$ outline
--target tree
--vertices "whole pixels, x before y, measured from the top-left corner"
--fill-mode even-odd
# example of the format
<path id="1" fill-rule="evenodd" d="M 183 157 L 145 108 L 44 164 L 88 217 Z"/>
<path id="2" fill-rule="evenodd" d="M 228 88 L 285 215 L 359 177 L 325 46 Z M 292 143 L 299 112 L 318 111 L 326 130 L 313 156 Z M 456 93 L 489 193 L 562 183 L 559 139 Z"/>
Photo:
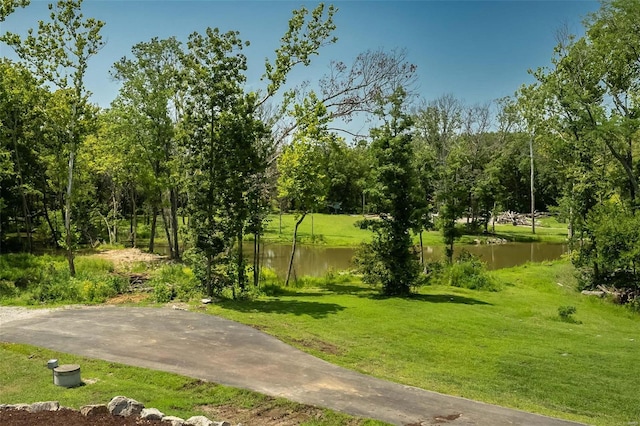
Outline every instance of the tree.
<path id="1" fill-rule="evenodd" d="M 443 233 L 443 238 L 445 242 L 447 259 L 451 262 L 453 255 L 453 245 L 457 236 L 456 221 L 462 215 L 468 193 L 460 183 L 464 177 L 462 173 L 464 150 L 460 150 L 459 137 L 463 124 L 463 104 L 451 95 L 444 95 L 434 101 L 420 107 L 414 115 L 416 144 L 419 155 L 423 160 L 422 164 L 419 168 L 424 189 L 425 203 L 433 202 L 435 208 L 438 212 L 438 221 Z M 431 178 L 432 184 L 427 183 Z M 430 200 L 431 193 L 434 199 Z"/>
<path id="2" fill-rule="evenodd" d="M 85 19 L 80 11 L 82 0 L 60 0 L 54 5 L 48 5 L 51 11 L 50 22 L 40 21 L 36 36 L 31 28 L 24 40 L 17 34 L 7 33 L 1 40 L 12 46 L 20 58 L 27 63 L 34 73 L 61 89 L 70 89 L 67 93 L 71 115 L 66 127 L 67 133 L 66 147 L 68 151 L 67 187 L 65 197 L 65 243 L 71 276 L 75 276 L 75 268 L 73 258 L 73 243 L 71 224 L 72 194 L 76 152 L 84 136 L 79 122 L 92 112 L 87 108 L 88 94 L 84 84 L 84 79 L 88 65 L 88 60 L 97 53 L 103 45 L 100 31 L 104 23 L 93 18 Z"/>
<path id="3" fill-rule="evenodd" d="M 196 247 L 204 254 L 206 267 L 205 277 L 208 294 L 212 295 L 212 268 L 215 257 L 224 251 L 230 251 L 234 245 L 237 249 L 234 274 L 241 292 L 246 289 L 245 263 L 242 248 L 244 233 L 250 213 L 249 189 L 256 174 L 262 173 L 266 166 L 266 158 L 258 145 L 265 132 L 264 126 L 255 116 L 256 96 L 244 94 L 242 86 L 245 81 L 246 59 L 241 52 L 243 45 L 236 32 L 220 33 L 218 29 L 208 28 L 204 36 L 197 33 L 190 35 L 188 44 L 189 52 L 183 56 L 185 82 L 188 87 L 184 130 L 185 168 L 187 172 L 188 200 L 188 210 L 190 214 L 190 230 L 193 235 Z"/>
<path id="4" fill-rule="evenodd" d="M 0 0 L 0 22 L 3 22 L 10 14 L 14 12 L 16 8 L 21 7 L 25 7 L 30 4 L 30 0 Z"/>
<path id="5" fill-rule="evenodd" d="M 123 82 L 117 103 L 124 105 L 132 114 L 132 121 L 150 137 L 142 137 L 138 140 L 153 171 L 156 192 L 151 198 L 153 220 L 151 232 L 152 237 L 149 249 L 153 250 L 153 238 L 155 234 L 157 213 L 162 213 L 171 258 L 179 258 L 178 223 L 177 155 L 176 126 L 181 116 L 183 107 L 182 102 L 181 84 L 179 76 L 181 64 L 182 45 L 175 37 L 162 40 L 154 38 L 149 41 L 136 44 L 132 49 L 133 59 L 123 58 L 114 64 L 112 73 L 115 78 Z M 168 204 L 168 209 L 163 208 Z"/>
<path id="6" fill-rule="evenodd" d="M 561 33 L 552 60 L 552 67 L 539 69 L 534 74 L 538 82 L 534 88 L 541 98 L 537 111 L 549 140 L 548 147 L 563 163 L 562 172 L 565 183 L 565 204 L 569 211 L 571 227 L 580 243 L 575 258 L 575 264 L 591 268 L 594 284 L 607 278 L 599 272 L 605 270 L 588 253 L 603 253 L 601 244 L 608 244 L 616 238 L 594 230 L 608 229 L 617 232 L 615 227 L 607 228 L 603 225 L 608 220 L 623 221 L 606 206 L 616 199 L 627 207 L 629 223 L 634 223 L 633 213 L 640 204 L 638 173 L 640 163 L 637 158 L 640 123 L 640 107 L 637 96 L 640 78 L 638 55 L 640 48 L 640 35 L 637 30 L 637 23 L 640 19 L 640 6 L 635 2 L 613 0 L 603 2 L 599 11 L 589 16 L 585 22 L 587 28 L 585 37 L 577 38 Z"/>
<path id="7" fill-rule="evenodd" d="M 410 230 L 415 226 L 413 222 L 415 218 L 414 211 L 419 204 L 416 194 L 417 181 L 412 162 L 413 153 L 412 138 L 409 132 L 411 124 L 410 118 L 402 109 L 406 94 L 399 88 L 392 96 L 385 100 L 390 110 L 384 111 L 381 106 L 379 111 L 380 117 L 386 121 L 383 126 L 372 131 L 372 151 L 374 159 L 375 187 L 374 196 L 381 212 L 379 220 L 367 220 L 363 224 L 374 231 L 374 237 L 372 243 L 362 246 L 359 264 L 365 275 L 365 282 L 381 282 L 383 294 L 390 296 L 403 296 L 409 294 L 416 283 L 419 272 L 419 267 L 411 239 Z"/>
<path id="8" fill-rule="evenodd" d="M 6 157 L 0 156 L 11 160 L 11 166 L 6 168 L 4 188 L 19 194 L 19 203 L 22 208 L 22 217 L 26 234 L 26 251 L 32 251 L 32 238 L 36 207 L 40 198 L 39 190 L 43 175 L 41 129 L 45 122 L 45 112 L 42 105 L 46 103 L 47 92 L 41 87 L 28 69 L 21 65 L 3 59 L 0 63 L 0 142 L 0 152 L 6 152 Z M 8 176 L 14 177 L 9 181 Z M 4 179 L 0 175 L 0 182 Z"/>
<path id="9" fill-rule="evenodd" d="M 280 197 L 288 199 L 296 209 L 296 222 L 294 226 L 291 255 L 285 285 L 288 285 L 292 269 L 296 246 L 298 228 L 308 213 L 319 207 L 326 197 L 327 184 L 322 162 L 322 146 L 335 140 L 336 136 L 327 130 L 327 120 L 325 106 L 312 94 L 303 104 L 296 107 L 296 114 L 300 127 L 294 135 L 291 143 L 284 148 L 278 160 L 278 192 Z"/>

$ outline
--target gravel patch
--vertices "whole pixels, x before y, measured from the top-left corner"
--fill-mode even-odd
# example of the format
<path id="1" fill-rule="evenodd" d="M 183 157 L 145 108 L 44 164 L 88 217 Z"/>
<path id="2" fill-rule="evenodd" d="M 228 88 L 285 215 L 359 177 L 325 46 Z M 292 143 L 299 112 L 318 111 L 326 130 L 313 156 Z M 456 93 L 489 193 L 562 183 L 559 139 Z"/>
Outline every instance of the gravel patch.
<path id="1" fill-rule="evenodd" d="M 0 306 L 0 326 L 12 321 L 32 318 L 46 315 L 55 310 L 59 310 L 64 308 L 32 309 L 21 307 L 4 306 Z"/>
<path id="2" fill-rule="evenodd" d="M 11 306 L 0 306 L 0 327 L 9 322 L 45 316 L 55 311 L 66 310 L 93 309 L 100 309 L 101 306 L 70 305 L 66 306 L 53 308 L 30 308 Z"/>

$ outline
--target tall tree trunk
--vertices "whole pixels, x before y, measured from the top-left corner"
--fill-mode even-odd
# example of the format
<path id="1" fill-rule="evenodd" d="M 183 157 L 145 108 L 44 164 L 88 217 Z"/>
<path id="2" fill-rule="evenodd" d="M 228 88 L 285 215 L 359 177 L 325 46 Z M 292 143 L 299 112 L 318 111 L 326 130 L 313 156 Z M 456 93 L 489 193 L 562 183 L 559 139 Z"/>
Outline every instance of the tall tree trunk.
<path id="1" fill-rule="evenodd" d="M 175 260 L 180 258 L 178 235 L 178 228 L 177 205 L 177 190 L 175 187 L 170 189 L 170 203 L 171 225 L 173 237 L 173 251 Z"/>
<path id="2" fill-rule="evenodd" d="M 166 211 L 168 209 L 162 208 L 161 211 L 162 211 L 162 215 L 165 232 L 168 243 L 170 258 L 171 259 L 175 259 L 174 246 L 173 248 L 172 238 L 172 234 L 169 228 L 170 228 L 170 218 Z"/>
<path id="3" fill-rule="evenodd" d="M 69 157 L 68 166 L 68 179 L 65 204 L 65 220 L 66 242 L 66 246 L 67 258 L 69 266 L 70 275 L 74 278 L 76 273 L 75 271 L 72 236 L 71 231 L 71 202 L 73 179 L 73 173 L 75 156 L 74 147 L 72 147 Z"/>
<path id="4" fill-rule="evenodd" d="M 306 212 L 301 215 L 299 220 L 295 223 L 294 228 L 294 232 L 293 237 L 291 254 L 285 283 L 285 286 L 288 286 L 289 284 L 290 277 L 292 270 L 294 258 L 296 246 L 297 234 L 298 228 L 306 216 Z"/>
<path id="5" fill-rule="evenodd" d="M 259 283 L 259 276 L 260 260 L 259 258 L 260 254 L 259 248 L 260 240 L 259 242 L 260 235 L 257 231 L 254 234 L 253 266 L 253 281 L 254 287 L 258 287 Z"/>
<path id="6" fill-rule="evenodd" d="M 112 191 L 113 213 L 113 231 L 114 239 L 117 244 L 118 241 L 118 229 L 117 220 L 118 210 L 117 195 L 116 193 L 117 191 L 114 184 L 113 193 Z M 109 226 L 108 222 L 107 221 L 107 226 Z"/>
<path id="7" fill-rule="evenodd" d="M 208 298 L 213 296 L 212 279 L 212 270 L 213 256 L 209 255 L 207 255 L 206 276 L 206 290 Z"/>
<path id="8" fill-rule="evenodd" d="M 155 238 L 157 223 L 158 209 L 156 205 L 154 204 L 152 208 L 152 217 L 150 233 L 149 250 L 150 254 L 154 252 L 154 248 Z"/>
<path id="9" fill-rule="evenodd" d="M 131 243 L 132 247 L 136 247 L 137 243 L 137 207 L 136 202 L 135 185 L 131 189 L 132 212 L 131 219 L 130 231 L 131 239 Z"/>
<path id="10" fill-rule="evenodd" d="M 242 229 L 239 229 L 237 237 L 237 246 L 238 244 L 237 251 L 238 249 L 237 256 L 238 282 L 238 285 L 241 291 L 244 292 L 246 288 L 246 273 L 244 263 L 243 240 L 243 233 Z"/>
<path id="11" fill-rule="evenodd" d="M 533 137 L 531 136 L 529 140 L 530 156 L 530 186 L 531 208 L 532 232 L 535 235 L 535 206 L 534 183 L 534 168 L 533 145 Z"/>
<path id="12" fill-rule="evenodd" d="M 14 120 L 12 132 L 12 138 L 16 163 L 18 174 L 19 186 L 19 190 L 22 203 L 23 212 L 25 225 L 27 233 L 27 246 L 26 248 L 29 253 L 32 251 L 32 235 L 30 213 L 26 196 L 24 189 L 24 182 L 17 141 L 17 130 L 18 122 L 17 111 L 14 111 Z"/>
<path id="13" fill-rule="evenodd" d="M 47 204 L 46 192 L 46 188 L 43 188 L 43 206 L 45 219 L 47 223 L 51 233 L 52 242 L 54 249 L 59 247 L 58 241 L 58 237 L 57 232 L 52 223 L 50 218 L 48 209 Z"/>
<path id="14" fill-rule="evenodd" d="M 420 262 L 424 270 L 424 257 L 423 238 L 423 231 L 421 228 L 419 234 L 420 254 Z"/>

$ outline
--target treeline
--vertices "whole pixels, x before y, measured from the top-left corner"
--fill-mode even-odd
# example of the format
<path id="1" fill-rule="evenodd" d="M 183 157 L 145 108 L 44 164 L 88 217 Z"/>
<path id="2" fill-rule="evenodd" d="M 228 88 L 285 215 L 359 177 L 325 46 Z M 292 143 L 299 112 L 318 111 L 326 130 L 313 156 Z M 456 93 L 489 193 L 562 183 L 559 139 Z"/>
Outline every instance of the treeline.
<path id="1" fill-rule="evenodd" d="M 640 47 L 636 32 L 624 30 L 638 20 L 638 5 L 627 2 L 604 2 L 601 11 L 587 20 L 587 36 L 577 40 L 567 36 L 556 49 L 552 67 L 534 72 L 538 83 L 521 89 L 515 96 L 484 105 L 468 105 L 450 95 L 421 103 L 415 90 L 416 70 L 402 50 L 362 52 L 350 65 L 335 61 L 326 77 L 299 87 L 286 86 L 287 74 L 295 67 L 307 66 L 324 45 L 334 43 L 333 7 L 295 10 L 273 59 L 265 62 L 263 90 L 248 92 L 245 87 L 246 59 L 239 33 L 211 29 L 190 35 L 187 41 L 155 38 L 135 45 L 109 72 L 122 86 L 108 110 L 91 105 L 84 82 L 89 57 L 100 53 L 102 22 L 81 16 L 81 0 L 53 4 L 51 18 L 25 37 L 6 33 L 1 40 L 14 49 L 22 61 L 0 61 L 0 250 L 15 241 L 26 251 L 33 249 L 33 238 L 67 250 L 72 275 L 74 247 L 104 241 L 139 245 L 141 224 L 151 252 L 158 234 L 167 240 L 172 259 L 182 256 L 181 241 L 189 241 L 189 258 L 208 291 L 230 280 L 242 291 L 248 280 L 240 242 L 249 234 L 258 242 L 267 214 L 278 211 L 296 211 L 299 224 L 309 212 L 382 214 L 410 209 L 404 225 L 416 233 L 439 226 L 451 255 L 458 218 L 469 217 L 469 226 L 486 231 L 495 212 L 557 209 L 569 221 L 579 243 L 577 263 L 592 268 L 593 276 L 635 274 L 637 256 L 627 253 L 622 261 L 608 251 L 606 224 L 628 223 L 626 239 L 634 251 L 640 241 L 632 231 L 638 199 L 638 84 L 640 73 L 635 47 Z M 380 124 L 367 135 L 352 134 L 342 123 L 370 118 Z M 396 175 L 405 179 L 407 207 L 394 203 Z M 3 10 L 2 20 L 25 1 L 12 1 Z M 122 236 L 121 223 L 127 221 L 129 230 Z"/>

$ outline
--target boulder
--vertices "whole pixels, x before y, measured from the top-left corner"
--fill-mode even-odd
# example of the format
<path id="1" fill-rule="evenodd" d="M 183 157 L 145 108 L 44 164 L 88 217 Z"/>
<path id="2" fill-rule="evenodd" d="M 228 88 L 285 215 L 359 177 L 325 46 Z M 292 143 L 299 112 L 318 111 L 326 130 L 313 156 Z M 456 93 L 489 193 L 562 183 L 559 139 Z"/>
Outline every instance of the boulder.
<path id="1" fill-rule="evenodd" d="M 213 426 L 216 424 L 205 416 L 194 416 L 192 417 L 191 417 L 185 421 L 185 425 L 192 426 Z"/>
<path id="2" fill-rule="evenodd" d="M 0 406 L 0 408 L 5 409 L 10 409 L 17 410 L 28 411 L 31 405 L 29 404 L 19 403 L 21 404 L 4 404 Z"/>
<path id="3" fill-rule="evenodd" d="M 30 405 L 27 409 L 28 412 L 34 413 L 46 411 L 56 411 L 60 409 L 60 405 L 58 401 L 48 401 L 46 402 L 36 402 Z"/>
<path id="4" fill-rule="evenodd" d="M 162 423 L 166 423 L 171 426 L 184 426 L 185 424 L 185 420 L 181 418 L 173 416 L 166 416 L 162 418 Z"/>
<path id="5" fill-rule="evenodd" d="M 109 410 L 106 405 L 102 404 L 97 405 L 87 405 L 80 408 L 81 414 L 87 417 L 105 415 L 109 413 Z"/>
<path id="6" fill-rule="evenodd" d="M 166 416 L 162 412 L 155 408 L 146 408 L 144 409 L 143 409 L 140 415 L 141 419 L 152 420 L 161 420 Z"/>
<path id="7" fill-rule="evenodd" d="M 144 405 L 135 400 L 122 396 L 116 396 L 109 402 L 107 406 L 109 411 L 112 415 L 125 417 L 134 416 L 139 416 L 143 409 L 144 409 Z"/>

